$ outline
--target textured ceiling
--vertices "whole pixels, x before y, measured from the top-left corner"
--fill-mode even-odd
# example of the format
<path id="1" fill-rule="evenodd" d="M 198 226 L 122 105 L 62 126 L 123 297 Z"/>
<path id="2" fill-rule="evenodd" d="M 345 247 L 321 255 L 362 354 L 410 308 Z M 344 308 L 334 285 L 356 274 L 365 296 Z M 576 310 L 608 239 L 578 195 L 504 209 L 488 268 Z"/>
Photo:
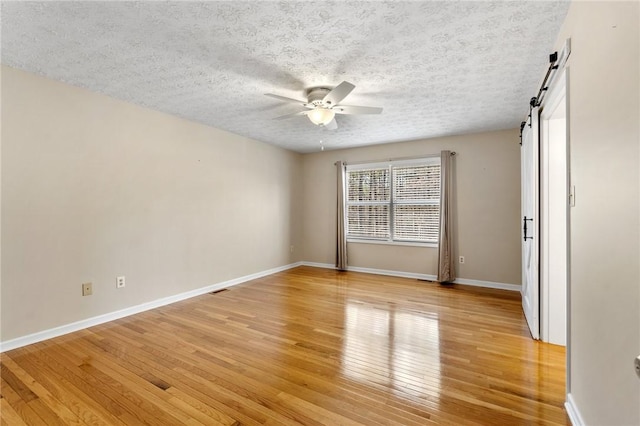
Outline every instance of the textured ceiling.
<path id="1" fill-rule="evenodd" d="M 2 63 L 145 106 L 299 152 L 318 151 L 320 139 L 330 149 L 517 127 L 527 111 L 528 99 L 535 94 L 556 37 L 568 8 L 568 1 L 426 2 L 289 1 L 285 2 L 10 2 L 2 1 Z M 283 103 L 263 95 L 268 92 L 301 99 L 308 87 L 337 85 L 345 79 L 357 86 L 343 104 L 385 107 L 381 116 L 337 116 L 339 129 L 332 131 L 313 126 L 304 116 L 276 122 L 271 118 L 300 110 L 296 105 Z"/>

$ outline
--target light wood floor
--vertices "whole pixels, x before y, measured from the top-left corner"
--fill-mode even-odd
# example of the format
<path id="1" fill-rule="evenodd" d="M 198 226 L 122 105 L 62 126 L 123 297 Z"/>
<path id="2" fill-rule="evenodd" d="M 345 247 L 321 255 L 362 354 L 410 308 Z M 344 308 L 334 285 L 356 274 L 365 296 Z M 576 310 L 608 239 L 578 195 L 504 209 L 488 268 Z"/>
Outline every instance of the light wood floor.
<path id="1" fill-rule="evenodd" d="M 461 286 L 443 287 L 435 283 L 365 274 L 301 267 L 251 282 L 2 354 L 1 425 L 51 425 L 64 424 L 97 425 L 195 425 L 306 424 L 311 425 L 388 424 L 419 425 L 436 424 L 475 425 L 570 424 L 564 411 L 564 348 L 530 340 L 522 313 L 518 293 Z"/>

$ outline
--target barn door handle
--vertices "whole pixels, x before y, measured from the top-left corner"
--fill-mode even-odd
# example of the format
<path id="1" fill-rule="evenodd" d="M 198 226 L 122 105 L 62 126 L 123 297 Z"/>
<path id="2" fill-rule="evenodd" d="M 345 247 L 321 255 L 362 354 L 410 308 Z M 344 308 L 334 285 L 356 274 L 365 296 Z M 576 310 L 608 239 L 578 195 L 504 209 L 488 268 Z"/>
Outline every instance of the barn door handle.
<path id="1" fill-rule="evenodd" d="M 527 218 L 525 215 L 523 218 L 523 231 L 524 241 L 526 242 L 527 239 L 533 239 L 533 237 L 531 236 L 527 236 L 527 229 L 528 231 L 527 225 L 527 221 L 533 221 L 533 218 Z"/>

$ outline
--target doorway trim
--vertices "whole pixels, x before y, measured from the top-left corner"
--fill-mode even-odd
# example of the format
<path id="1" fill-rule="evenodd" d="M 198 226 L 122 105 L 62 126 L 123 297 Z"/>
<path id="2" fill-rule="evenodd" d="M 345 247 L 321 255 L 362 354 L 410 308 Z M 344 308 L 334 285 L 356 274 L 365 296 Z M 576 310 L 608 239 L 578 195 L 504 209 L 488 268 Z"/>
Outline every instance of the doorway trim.
<path id="1" fill-rule="evenodd" d="M 559 70 L 541 106 L 540 115 L 540 218 L 541 225 L 540 246 L 540 289 L 541 297 L 540 328 L 542 341 L 567 345 L 567 274 L 569 254 L 567 248 L 569 204 L 569 189 L 567 169 L 569 160 L 568 153 L 568 105 L 566 95 L 566 82 L 567 72 L 564 68 Z M 561 321 L 563 329 L 559 330 L 555 325 Z M 556 302 L 562 297 L 561 307 Z M 558 227 L 563 235 L 557 235 Z M 558 294 L 558 286 L 563 290 Z M 563 120 L 562 125 L 556 120 Z M 561 182 L 562 188 L 556 186 Z M 565 127 L 558 129 L 559 124 Z M 560 245 L 560 251 L 555 249 Z M 557 174 L 561 170 L 562 175 Z"/>
<path id="2" fill-rule="evenodd" d="M 571 374 L 571 295 L 572 291 L 571 274 L 571 209 L 575 202 L 575 192 L 573 184 L 571 180 L 571 161 L 570 152 L 571 140 L 570 133 L 570 67 L 562 62 L 557 76 L 549 87 L 548 94 L 543 101 L 541 107 L 542 113 L 544 113 L 544 109 L 553 110 L 564 97 L 566 120 L 565 129 L 566 133 L 565 137 L 566 181 L 566 224 L 565 228 L 566 234 L 566 269 L 565 273 L 566 281 L 566 379 L 566 393 L 568 398 L 571 393 L 571 384 L 570 380 Z M 543 236 L 542 240 L 548 242 L 548 229 L 546 225 L 542 233 L 547 235 L 547 237 Z M 570 41 L 568 40 L 565 48 L 570 49 Z M 543 118 L 541 113 L 541 122 L 548 117 Z M 564 58 L 568 57 L 568 54 L 563 54 Z"/>

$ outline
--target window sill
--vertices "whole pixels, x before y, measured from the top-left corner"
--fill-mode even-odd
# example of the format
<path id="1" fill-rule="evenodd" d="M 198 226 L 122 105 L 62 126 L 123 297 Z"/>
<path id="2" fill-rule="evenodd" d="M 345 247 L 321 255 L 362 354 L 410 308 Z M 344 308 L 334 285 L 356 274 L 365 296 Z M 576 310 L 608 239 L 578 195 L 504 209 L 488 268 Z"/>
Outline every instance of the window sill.
<path id="1" fill-rule="evenodd" d="M 439 244 L 435 243 L 412 242 L 396 241 L 373 240 L 365 239 L 357 239 L 349 238 L 346 243 L 371 244 L 384 245 L 403 246 L 426 247 L 433 248 L 437 248 Z"/>

